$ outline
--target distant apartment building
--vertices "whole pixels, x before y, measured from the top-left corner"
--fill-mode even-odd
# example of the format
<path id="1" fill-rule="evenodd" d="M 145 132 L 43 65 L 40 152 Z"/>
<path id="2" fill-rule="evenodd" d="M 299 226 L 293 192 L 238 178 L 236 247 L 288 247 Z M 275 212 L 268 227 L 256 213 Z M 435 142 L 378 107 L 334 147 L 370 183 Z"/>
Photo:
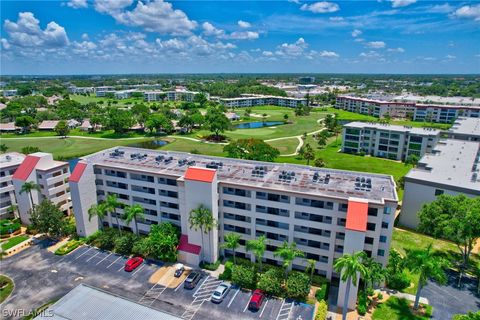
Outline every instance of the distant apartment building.
<path id="1" fill-rule="evenodd" d="M 17 89 L 6 89 L 8 90 L 3 90 L 2 94 L 3 94 L 4 97 L 11 97 L 19 95 L 17 93 Z"/>
<path id="2" fill-rule="evenodd" d="M 223 104 L 227 107 L 250 107 L 262 105 L 271 105 L 288 107 L 295 108 L 301 105 L 306 105 L 307 100 L 303 98 L 286 97 L 278 96 L 256 95 L 243 95 L 242 97 L 232 98 L 220 98 L 219 102 Z"/>
<path id="3" fill-rule="evenodd" d="M 12 181 L 12 177 L 16 170 L 24 160 L 25 156 L 22 154 L 11 152 L 10 153 L 2 154 L 0 156 L 0 219 L 8 218 L 10 215 L 9 211 L 11 207 L 17 204 L 15 193 L 15 189 Z"/>
<path id="4" fill-rule="evenodd" d="M 114 94 L 115 92 L 115 88 L 112 86 L 100 86 L 102 87 L 97 87 L 95 88 L 96 96 L 99 97 L 106 97 L 108 93 L 109 94 Z"/>
<path id="5" fill-rule="evenodd" d="M 429 128 L 416 128 L 408 126 L 402 126 L 386 124 L 361 122 L 352 122 L 344 125 L 343 129 L 342 152 L 349 153 L 363 153 L 377 157 L 403 161 L 411 155 L 415 155 L 420 157 L 427 153 L 431 152 L 439 140 L 441 134 L 440 130 Z"/>
<path id="6" fill-rule="evenodd" d="M 185 90 L 175 90 L 173 91 L 148 91 L 144 92 L 144 100 L 148 102 L 155 101 L 163 101 L 161 100 L 170 101 L 184 101 L 193 102 L 195 98 L 200 92 L 191 91 Z M 203 93 L 208 99 L 209 99 L 209 93 Z"/>
<path id="7" fill-rule="evenodd" d="M 405 177 L 403 202 L 400 217 L 400 224 L 410 228 L 416 228 L 419 223 L 418 213 L 424 204 L 434 201 L 436 197 L 442 194 L 448 194 L 452 195 L 463 194 L 470 197 L 476 197 L 480 196 L 480 176 L 479 172 L 480 166 L 479 162 L 480 158 L 480 142 L 467 141 L 448 139 L 438 143 L 433 153 L 425 155 L 418 164 L 417 168 L 412 169 Z"/>
<path id="8" fill-rule="evenodd" d="M 416 121 L 422 121 L 444 123 L 452 123 L 458 116 L 476 117 L 480 117 L 480 106 L 447 105 L 425 104 L 421 104 L 414 102 L 405 102 L 387 99 L 383 100 L 379 99 L 370 99 L 352 96 L 337 96 L 336 101 L 335 108 L 357 113 L 369 115 L 381 118 L 388 116 L 395 118 L 410 118 Z"/>
<path id="9" fill-rule="evenodd" d="M 134 89 L 128 89 L 130 90 L 115 91 L 114 94 L 115 99 L 122 100 L 122 99 L 126 99 L 131 97 L 133 93 L 138 92 L 139 92 L 138 90 Z"/>
<path id="10" fill-rule="evenodd" d="M 452 127 L 448 131 L 448 137 L 454 139 L 466 140 L 471 141 L 480 141 L 480 118 L 464 117 L 458 117 L 455 121 Z"/>
<path id="11" fill-rule="evenodd" d="M 84 94 L 93 93 L 95 92 L 95 88 L 93 87 L 85 87 L 69 86 L 68 88 L 68 92 L 72 94 Z"/>
<path id="12" fill-rule="evenodd" d="M 298 83 L 301 84 L 311 84 L 315 83 L 315 77 L 307 76 L 305 77 L 299 77 L 298 79 Z"/>
<path id="13" fill-rule="evenodd" d="M 206 261 L 216 261 L 220 255 L 230 256 L 233 252 L 221 248 L 226 233 L 238 233 L 241 237 L 240 246 L 236 251 L 238 256 L 254 260 L 252 253 L 245 250 L 246 241 L 265 235 L 268 241 L 264 259 L 267 263 L 280 264 L 281 260 L 272 253 L 285 242 L 295 243 L 306 255 L 306 259 L 315 259 L 317 273 L 338 281 L 338 276 L 333 270 L 334 260 L 346 253 L 362 250 L 385 266 L 387 262 L 393 229 L 394 215 L 398 200 L 394 181 L 392 176 L 271 163 L 212 157 L 175 152 L 165 152 L 123 147 L 108 149 L 85 157 L 78 163 L 69 180 L 78 235 L 87 236 L 99 229 L 98 220 L 88 220 L 88 208 L 114 193 L 121 202 L 128 205 L 139 204 L 145 208 L 145 218 L 137 224 L 141 234 L 148 234 L 150 226 L 165 221 L 171 222 L 180 228 L 179 260 L 198 265 L 201 253 Z M 203 245 L 200 232 L 189 228 L 188 219 L 190 212 L 201 204 L 208 208 L 219 225 L 203 238 Z M 296 269 L 306 269 L 306 260 L 296 258 L 292 265 Z M 116 228 L 116 218 L 110 215 L 103 220 L 105 225 Z M 122 228 L 134 231 L 134 223 L 127 225 L 120 221 Z"/>
<path id="14" fill-rule="evenodd" d="M 48 199 L 60 207 L 60 209 L 66 213 L 70 212 L 71 205 L 70 192 L 68 181 L 70 175 L 68 162 L 54 161 L 52 154 L 38 152 L 26 156 L 13 175 L 12 179 L 17 199 L 18 209 L 22 221 L 25 225 L 30 223 L 30 212 L 33 205 L 37 205 L 45 199 Z M 33 182 L 39 186 L 39 190 L 32 190 L 31 195 L 26 192 L 21 192 L 22 185 L 26 182 Z"/>

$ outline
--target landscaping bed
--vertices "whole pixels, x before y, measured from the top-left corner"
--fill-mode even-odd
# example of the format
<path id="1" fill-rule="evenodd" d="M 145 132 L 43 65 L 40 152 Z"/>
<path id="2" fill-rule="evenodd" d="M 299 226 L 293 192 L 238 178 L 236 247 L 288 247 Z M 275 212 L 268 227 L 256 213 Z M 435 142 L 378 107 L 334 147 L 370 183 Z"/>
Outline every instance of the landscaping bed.
<path id="1" fill-rule="evenodd" d="M 55 253 L 57 255 L 65 255 L 71 252 L 77 248 L 85 242 L 82 240 L 71 240 L 56 250 Z"/>
<path id="2" fill-rule="evenodd" d="M 2 247 L 3 251 L 5 251 L 29 239 L 30 237 L 26 235 L 21 235 L 9 239 L 2 243 Z"/>
<path id="3" fill-rule="evenodd" d="M 1 303 L 10 295 L 14 288 L 14 284 L 12 279 L 3 275 L 0 275 L 0 303 Z"/>
<path id="4" fill-rule="evenodd" d="M 0 236 L 8 236 L 15 233 L 20 231 L 21 225 L 19 221 L 18 220 L 14 220 L 4 219 L 5 220 L 0 220 Z"/>
<path id="5" fill-rule="evenodd" d="M 378 305 L 373 313 L 372 318 L 374 320 L 402 320 L 406 319 L 413 320 L 423 320 L 430 319 L 432 314 L 433 308 L 430 306 L 420 305 L 419 310 L 412 310 L 413 302 L 408 301 L 408 300 L 395 297 L 390 297 L 387 301 Z"/>

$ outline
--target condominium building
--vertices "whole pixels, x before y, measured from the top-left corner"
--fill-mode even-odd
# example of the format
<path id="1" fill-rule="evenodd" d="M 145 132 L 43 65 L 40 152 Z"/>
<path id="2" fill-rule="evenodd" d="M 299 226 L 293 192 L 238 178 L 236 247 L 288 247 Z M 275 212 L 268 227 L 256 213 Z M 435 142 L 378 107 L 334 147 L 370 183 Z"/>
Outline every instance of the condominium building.
<path id="1" fill-rule="evenodd" d="M 343 132 L 342 151 L 346 153 L 363 153 L 378 157 L 387 158 L 395 160 L 405 160 L 408 156 L 413 155 L 420 157 L 427 153 L 431 152 L 440 138 L 440 130 L 429 128 L 416 128 L 408 126 L 402 126 L 378 123 L 356 122 L 352 122 L 344 125 Z"/>
<path id="2" fill-rule="evenodd" d="M 68 162 L 54 161 L 52 154 L 38 152 L 26 156 L 13 175 L 12 178 L 18 205 L 18 210 L 22 221 L 25 225 L 30 223 L 30 212 L 33 205 L 37 205 L 45 199 L 48 199 L 60 207 L 63 212 L 69 213 L 71 206 L 70 191 L 68 183 L 68 179 L 70 175 Z M 28 192 L 21 192 L 22 187 L 27 182 L 32 182 L 38 185 L 39 189 Z"/>
<path id="3" fill-rule="evenodd" d="M 234 98 L 222 98 L 218 101 L 228 107 L 249 107 L 263 105 L 271 105 L 289 107 L 295 108 L 301 105 L 306 105 L 307 100 L 303 98 L 285 97 L 278 96 L 256 95 L 243 95 L 245 96 Z"/>
<path id="4" fill-rule="evenodd" d="M 236 251 L 238 256 L 255 259 L 245 248 L 246 241 L 265 235 L 269 243 L 263 259 L 267 262 L 277 264 L 282 263 L 273 253 L 284 241 L 296 243 L 309 259 L 315 259 L 317 273 L 338 281 L 332 267 L 335 259 L 346 253 L 362 250 L 385 266 L 387 262 L 393 229 L 394 215 L 398 200 L 394 181 L 391 176 L 301 166 L 212 157 L 175 152 L 166 152 L 124 147 L 105 150 L 85 157 L 78 163 L 69 180 L 78 235 L 87 236 L 98 230 L 98 220 L 88 220 L 88 209 L 109 194 L 115 194 L 121 202 L 128 205 L 139 204 L 145 208 L 145 219 L 138 223 L 139 233 L 147 234 L 151 225 L 167 220 L 181 229 L 179 260 L 198 265 L 201 255 L 205 261 L 216 261 L 220 255 L 229 256 L 232 252 L 221 248 L 226 233 L 238 233 L 241 237 L 240 246 Z M 216 228 L 202 238 L 199 230 L 190 229 L 188 219 L 190 212 L 200 205 L 209 208 L 218 224 Z M 296 258 L 292 265 L 296 269 L 306 269 L 306 260 Z M 110 215 L 103 220 L 105 225 L 116 227 L 116 219 Z M 135 228 L 135 223 L 127 225 L 119 221 L 124 229 L 131 230 Z M 123 210 L 118 209 L 119 217 Z"/>
<path id="5" fill-rule="evenodd" d="M 456 139 L 472 141 L 480 141 L 480 118 L 464 117 L 458 117 L 451 128 L 449 129 L 448 134 L 449 138 Z"/>
<path id="6" fill-rule="evenodd" d="M 144 100 L 148 102 L 155 101 L 164 101 L 162 100 L 171 101 L 184 101 L 193 102 L 195 97 L 201 92 L 190 91 L 184 90 L 175 90 L 173 91 L 148 91 L 144 92 Z M 210 95 L 207 93 L 203 93 L 208 99 Z"/>
<path id="7" fill-rule="evenodd" d="M 432 154 L 428 154 L 423 157 L 418 164 L 417 168 L 412 169 L 405 177 L 404 190 L 404 194 L 400 219 L 401 224 L 410 228 L 417 228 L 419 221 L 417 214 L 424 204 L 434 201 L 438 195 L 445 194 L 455 195 L 460 194 L 464 194 L 470 197 L 476 197 L 480 196 L 480 178 L 479 171 L 480 167 L 479 163 L 480 157 L 480 142 L 465 141 L 459 140 L 447 139 L 438 143 Z"/>
<path id="8" fill-rule="evenodd" d="M 12 182 L 12 177 L 16 170 L 24 160 L 25 156 L 16 152 L 13 152 L 0 155 L 0 220 L 9 217 L 10 213 L 10 209 L 12 206 L 17 204 L 16 198 L 14 190 L 14 186 Z"/>
<path id="9" fill-rule="evenodd" d="M 416 121 L 423 121 L 445 123 L 452 123 L 458 116 L 476 117 L 480 117 L 480 106 L 449 105 L 431 104 L 422 104 L 410 101 L 406 102 L 393 99 L 370 99 L 352 96 L 337 96 L 336 101 L 335 108 L 382 118 L 389 116 L 393 118 L 410 118 Z"/>
<path id="10" fill-rule="evenodd" d="M 17 96 L 17 89 L 10 89 L 8 90 L 3 90 L 3 96 L 6 97 L 10 97 Z"/>
<path id="11" fill-rule="evenodd" d="M 73 86 L 74 85 L 68 87 L 68 89 L 69 93 L 76 94 L 84 94 L 91 93 L 95 92 L 95 88 L 93 87 L 81 87 Z"/>

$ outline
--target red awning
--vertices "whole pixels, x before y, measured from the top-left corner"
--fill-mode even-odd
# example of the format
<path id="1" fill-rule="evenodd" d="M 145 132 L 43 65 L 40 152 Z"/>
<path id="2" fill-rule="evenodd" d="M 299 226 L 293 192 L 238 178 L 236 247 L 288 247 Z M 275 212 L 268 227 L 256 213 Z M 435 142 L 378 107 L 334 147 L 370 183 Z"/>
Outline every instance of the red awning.
<path id="1" fill-rule="evenodd" d="M 367 230 L 368 206 L 368 202 L 364 202 L 349 200 L 348 203 L 348 207 L 346 219 L 346 229 L 364 232 Z"/>
<path id="2" fill-rule="evenodd" d="M 189 167 L 186 172 L 184 176 L 186 180 L 191 180 L 204 182 L 211 183 L 214 179 L 217 170 L 201 168 L 193 167 Z"/>
<path id="3" fill-rule="evenodd" d="M 40 159 L 39 157 L 28 155 L 17 169 L 13 175 L 12 178 L 13 179 L 19 180 L 26 181 L 34 169 Z"/>
<path id="4" fill-rule="evenodd" d="M 87 164 L 78 162 L 80 163 L 77 163 L 69 179 L 69 182 L 74 182 L 78 183 L 84 172 L 87 166 Z"/>
<path id="5" fill-rule="evenodd" d="M 201 246 L 200 246 L 193 244 L 188 243 L 188 236 L 184 234 L 183 233 L 180 237 L 179 244 L 177 248 L 180 251 L 182 251 L 190 253 L 197 255 L 199 255 L 199 254 L 201 250 Z"/>

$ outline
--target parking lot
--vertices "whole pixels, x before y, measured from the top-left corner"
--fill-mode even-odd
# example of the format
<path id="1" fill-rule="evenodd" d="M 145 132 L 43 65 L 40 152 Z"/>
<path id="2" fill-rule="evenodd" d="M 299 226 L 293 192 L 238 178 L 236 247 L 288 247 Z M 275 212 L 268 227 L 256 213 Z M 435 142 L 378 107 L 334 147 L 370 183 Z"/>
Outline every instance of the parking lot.
<path id="1" fill-rule="evenodd" d="M 248 309 L 248 303 L 252 292 L 232 287 L 225 299 L 219 305 L 210 301 L 210 297 L 215 289 L 222 281 L 205 273 L 193 290 L 187 290 L 183 288 L 183 282 L 175 288 L 169 288 L 159 283 L 150 283 L 149 279 L 163 264 L 147 261 L 132 272 L 124 272 L 124 265 L 128 258 L 108 251 L 104 251 L 90 246 L 82 246 L 66 256 L 57 256 L 47 251 L 45 243 L 40 243 L 16 255 L 2 261 L 2 272 L 14 279 L 15 283 L 15 289 L 11 296 L 0 306 L 5 309 L 22 309 L 29 310 L 54 299 L 58 299 L 80 283 L 85 283 L 124 297 L 137 302 L 164 311 L 169 312 L 187 320 L 202 319 L 273 319 L 277 320 L 294 319 L 313 319 L 313 306 L 274 298 L 265 299 L 259 311 L 254 312 Z"/>

